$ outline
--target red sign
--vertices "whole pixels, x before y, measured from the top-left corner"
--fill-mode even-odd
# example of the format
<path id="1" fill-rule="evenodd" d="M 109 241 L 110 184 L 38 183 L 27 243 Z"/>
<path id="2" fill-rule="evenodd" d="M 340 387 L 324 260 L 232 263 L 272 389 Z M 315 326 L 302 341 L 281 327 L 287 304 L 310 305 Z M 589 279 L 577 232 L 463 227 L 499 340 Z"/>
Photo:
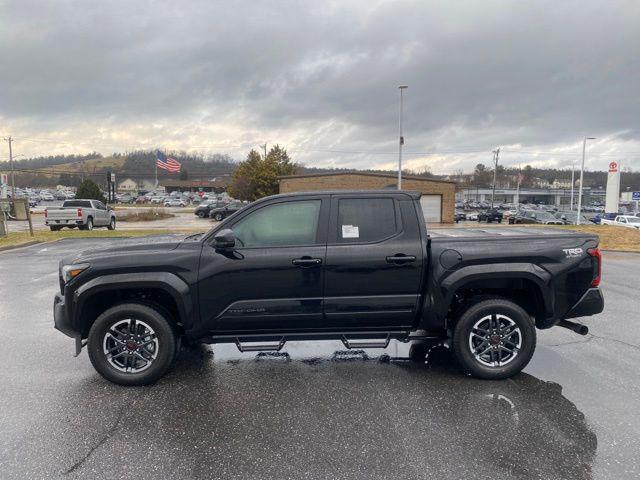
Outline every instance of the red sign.
<path id="1" fill-rule="evenodd" d="M 609 164 L 609 173 L 616 173 L 618 170 L 618 166 L 617 162 L 614 161 Z"/>

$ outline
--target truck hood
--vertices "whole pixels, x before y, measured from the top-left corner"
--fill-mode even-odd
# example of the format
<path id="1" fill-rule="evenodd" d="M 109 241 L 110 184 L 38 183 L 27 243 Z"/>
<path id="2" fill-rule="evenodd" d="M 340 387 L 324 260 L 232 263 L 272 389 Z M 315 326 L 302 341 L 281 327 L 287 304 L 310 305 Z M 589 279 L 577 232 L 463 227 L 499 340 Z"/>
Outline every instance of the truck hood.
<path id="1" fill-rule="evenodd" d="M 136 253 L 145 254 L 153 252 L 167 252 L 176 249 L 185 239 L 188 235 L 180 234 L 164 234 L 135 238 L 126 238 L 120 239 L 114 238 L 107 242 L 101 242 L 95 247 L 81 252 L 73 257 L 63 259 L 63 264 L 91 262 L 93 260 L 111 258 L 122 255 L 135 255 Z"/>

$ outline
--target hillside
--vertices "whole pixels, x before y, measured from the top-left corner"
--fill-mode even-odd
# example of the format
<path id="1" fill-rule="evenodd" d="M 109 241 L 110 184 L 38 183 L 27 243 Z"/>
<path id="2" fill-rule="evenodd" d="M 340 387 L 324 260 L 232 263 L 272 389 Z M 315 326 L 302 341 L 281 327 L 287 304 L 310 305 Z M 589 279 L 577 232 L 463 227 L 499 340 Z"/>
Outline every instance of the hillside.
<path id="1" fill-rule="evenodd" d="M 103 172 L 109 170 L 119 171 L 124 165 L 125 161 L 125 157 L 105 157 L 103 158 L 98 158 L 81 161 L 74 161 L 51 166 L 41 167 L 32 169 L 33 173 L 51 174 L 55 173 L 57 175 L 64 173 L 81 173 L 84 169 L 84 172 L 90 174 L 96 172 Z"/>

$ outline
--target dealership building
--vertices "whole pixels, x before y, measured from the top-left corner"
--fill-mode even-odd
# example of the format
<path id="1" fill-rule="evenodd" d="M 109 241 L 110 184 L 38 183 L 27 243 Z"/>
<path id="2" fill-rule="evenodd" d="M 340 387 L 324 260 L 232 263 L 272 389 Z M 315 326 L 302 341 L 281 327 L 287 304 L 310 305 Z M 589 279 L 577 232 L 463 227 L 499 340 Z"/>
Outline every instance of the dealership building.
<path id="1" fill-rule="evenodd" d="M 397 176 L 393 174 L 373 173 L 353 171 L 354 172 L 344 172 L 296 175 L 280 177 L 279 182 L 279 193 L 286 193 L 308 191 L 356 190 L 395 189 L 397 185 Z M 430 223 L 453 223 L 455 207 L 456 183 L 451 181 L 447 181 L 415 176 L 402 176 L 402 189 L 422 192 L 421 203 L 426 221 Z"/>
<path id="2" fill-rule="evenodd" d="M 571 189 L 547 188 L 522 188 L 518 190 L 515 188 L 496 188 L 495 193 L 495 203 L 517 203 L 519 198 L 519 203 L 542 203 L 550 205 L 569 205 L 571 200 Z M 493 192 L 491 188 L 464 187 L 459 189 L 456 195 L 458 201 L 470 201 L 487 202 L 491 201 Z M 586 187 L 583 190 L 583 202 L 588 203 L 594 201 L 598 201 L 603 202 L 605 197 L 605 190 Z M 577 199 L 579 188 L 574 188 L 574 202 L 577 203 Z"/>

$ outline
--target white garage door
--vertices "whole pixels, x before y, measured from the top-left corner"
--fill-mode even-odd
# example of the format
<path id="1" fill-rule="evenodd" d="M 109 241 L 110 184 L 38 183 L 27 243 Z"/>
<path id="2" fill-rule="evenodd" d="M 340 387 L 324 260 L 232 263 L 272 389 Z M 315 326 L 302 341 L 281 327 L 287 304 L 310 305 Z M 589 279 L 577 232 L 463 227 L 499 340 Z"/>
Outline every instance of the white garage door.
<path id="1" fill-rule="evenodd" d="M 441 218 L 441 205 L 442 197 L 439 195 L 422 195 L 420 199 L 421 206 L 423 211 L 426 222 L 433 223 L 440 223 L 442 219 Z"/>

